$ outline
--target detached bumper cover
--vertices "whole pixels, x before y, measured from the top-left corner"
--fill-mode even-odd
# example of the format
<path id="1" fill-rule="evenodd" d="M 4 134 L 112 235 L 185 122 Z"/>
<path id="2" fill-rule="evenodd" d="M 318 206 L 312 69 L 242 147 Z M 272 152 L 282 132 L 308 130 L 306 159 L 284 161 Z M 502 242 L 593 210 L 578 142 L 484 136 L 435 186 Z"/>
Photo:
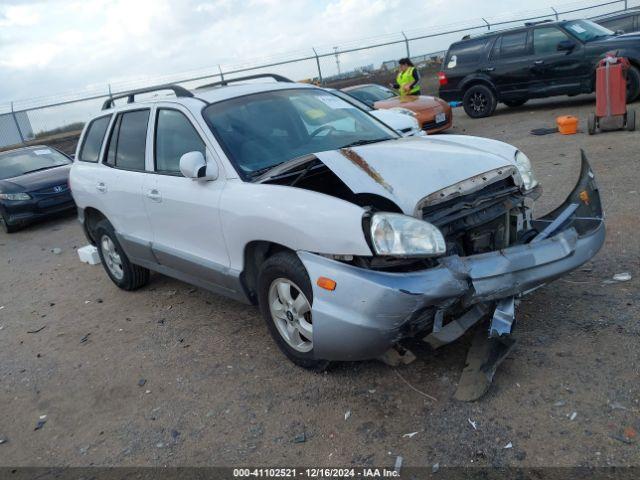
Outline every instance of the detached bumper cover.
<path id="1" fill-rule="evenodd" d="M 390 273 L 363 269 L 304 251 L 297 252 L 309 274 L 313 288 L 314 350 L 317 358 L 332 360 L 360 360 L 378 357 L 408 333 L 411 324 L 417 321 L 424 312 L 446 306 L 453 301 L 461 301 L 468 306 L 477 305 L 481 311 L 484 304 L 508 297 L 520 295 L 556 279 L 586 262 L 598 252 L 605 240 L 605 228 L 599 195 L 593 174 L 583 154 L 582 171 L 577 185 L 565 202 L 552 213 L 533 222 L 537 232 L 545 232 L 542 239 L 540 234 L 530 243 L 515 246 L 499 251 L 465 257 L 452 256 L 441 259 L 439 266 L 423 271 L 403 273 Z M 318 288 L 316 281 L 319 276 L 329 277 L 336 281 L 337 287 L 333 292 Z M 554 222 L 564 214 L 566 221 Z M 571 215 L 565 215 L 569 208 Z"/>

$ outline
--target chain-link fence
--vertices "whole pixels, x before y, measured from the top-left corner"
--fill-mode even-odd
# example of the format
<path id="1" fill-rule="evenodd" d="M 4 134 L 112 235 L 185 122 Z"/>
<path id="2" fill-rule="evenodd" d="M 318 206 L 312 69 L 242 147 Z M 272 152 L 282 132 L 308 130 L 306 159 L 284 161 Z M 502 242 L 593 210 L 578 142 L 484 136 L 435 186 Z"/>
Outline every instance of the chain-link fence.
<path id="1" fill-rule="evenodd" d="M 58 139 L 77 136 L 88 118 L 100 109 L 101 105 L 108 96 L 135 89 L 171 83 L 190 88 L 221 80 L 262 73 L 275 73 L 302 81 L 340 88 L 358 83 L 387 83 L 393 80 L 398 58 L 410 57 L 422 72 L 424 90 L 436 94 L 437 85 L 436 74 L 445 51 L 451 43 L 466 35 L 473 35 L 517 26 L 528 21 L 592 18 L 640 6 L 640 0 L 615 0 L 611 1 L 579 1 L 548 8 L 484 18 L 477 18 L 450 24 L 417 29 L 342 43 L 340 46 L 319 46 L 303 51 L 271 56 L 232 65 L 216 65 L 208 69 L 158 77 L 139 79 L 89 88 L 67 94 L 11 102 L 0 106 L 0 148 L 36 142 L 54 142 Z"/>

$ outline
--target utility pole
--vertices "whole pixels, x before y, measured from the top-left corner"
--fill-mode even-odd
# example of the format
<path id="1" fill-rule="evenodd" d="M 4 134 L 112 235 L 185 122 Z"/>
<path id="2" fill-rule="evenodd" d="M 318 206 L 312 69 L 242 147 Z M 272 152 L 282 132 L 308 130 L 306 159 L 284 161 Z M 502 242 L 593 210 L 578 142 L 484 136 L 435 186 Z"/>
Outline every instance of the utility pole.
<path id="1" fill-rule="evenodd" d="M 21 140 L 22 145 L 23 144 L 25 143 L 25 139 L 21 130 L 15 111 L 14 112 L 13 102 L 11 102 L 11 113 L 17 130 Z"/>
<path id="2" fill-rule="evenodd" d="M 336 45 L 335 47 L 333 47 L 335 53 L 334 53 L 336 61 L 337 68 L 338 74 L 339 75 L 341 74 L 340 63 L 338 48 Z"/>
<path id="3" fill-rule="evenodd" d="M 320 85 L 324 84 L 323 83 L 323 80 L 320 62 L 319 59 L 319 57 L 315 49 L 315 48 L 312 47 L 314 54 L 316 60 L 319 78 Z"/>

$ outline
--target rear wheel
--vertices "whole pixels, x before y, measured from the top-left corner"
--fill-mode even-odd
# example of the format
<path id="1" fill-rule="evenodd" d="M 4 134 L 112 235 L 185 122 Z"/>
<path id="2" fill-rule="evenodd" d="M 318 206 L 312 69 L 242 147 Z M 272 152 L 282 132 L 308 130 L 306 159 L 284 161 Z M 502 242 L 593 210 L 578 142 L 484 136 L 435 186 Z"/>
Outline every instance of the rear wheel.
<path id="1" fill-rule="evenodd" d="M 107 220 L 101 220 L 96 226 L 93 239 L 96 238 L 99 255 L 103 266 L 110 279 L 120 288 L 126 290 L 135 290 L 147 284 L 149 280 L 150 274 L 149 270 L 131 263 L 118 241 L 112 226 Z"/>
<path id="2" fill-rule="evenodd" d="M 503 101 L 504 104 L 512 108 L 521 106 L 525 104 L 528 100 L 529 99 L 519 99 L 517 100 L 507 100 Z"/>
<path id="3" fill-rule="evenodd" d="M 463 107 L 467 115 L 472 118 L 480 118 L 487 117 L 493 114 L 497 105 L 497 100 L 495 95 L 490 88 L 481 84 L 470 86 L 470 88 L 465 92 L 463 99 Z"/>
<path id="4" fill-rule="evenodd" d="M 630 103 L 636 100 L 640 94 L 640 71 L 635 66 L 631 66 L 627 72 L 627 103 Z"/>
<path id="5" fill-rule="evenodd" d="M 635 110 L 631 109 L 627 111 L 626 120 L 626 129 L 629 131 L 634 131 L 636 127 L 636 114 Z"/>
<path id="6" fill-rule="evenodd" d="M 596 122 L 595 113 L 591 112 L 588 117 L 588 131 L 589 135 L 591 135 L 595 134 L 596 130 Z"/>
<path id="7" fill-rule="evenodd" d="M 258 281 L 258 297 L 260 310 L 271 335 L 282 352 L 294 363 L 302 367 L 316 371 L 326 370 L 330 362 L 324 360 L 317 360 L 314 353 L 313 332 L 313 321 L 311 309 L 313 300 L 313 292 L 307 272 L 297 256 L 291 252 L 280 252 L 267 259 L 263 264 L 260 271 Z"/>

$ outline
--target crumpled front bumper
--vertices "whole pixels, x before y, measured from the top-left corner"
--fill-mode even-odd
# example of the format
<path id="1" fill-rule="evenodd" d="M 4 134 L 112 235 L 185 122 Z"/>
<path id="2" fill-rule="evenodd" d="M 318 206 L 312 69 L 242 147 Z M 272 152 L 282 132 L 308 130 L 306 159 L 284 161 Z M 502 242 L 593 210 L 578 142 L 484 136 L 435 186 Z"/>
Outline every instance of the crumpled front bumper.
<path id="1" fill-rule="evenodd" d="M 297 252 L 310 277 L 313 288 L 313 336 L 315 356 L 320 359 L 333 360 L 360 360 L 374 358 L 382 354 L 412 330 L 412 324 L 418 322 L 423 315 L 458 301 L 471 308 L 470 313 L 457 329 L 466 329 L 487 313 L 492 302 L 509 297 L 521 295 L 560 277 L 592 258 L 603 245 L 605 238 L 605 226 L 598 190 L 593 173 L 583 153 L 581 174 L 576 186 L 562 205 L 548 215 L 533 222 L 537 235 L 532 241 L 498 251 L 465 257 L 452 256 L 440 259 L 438 267 L 416 272 L 396 273 L 367 270 L 304 251 Z M 334 291 L 324 290 L 316 285 L 316 280 L 322 276 L 332 278 L 337 285 Z M 440 341 L 446 344 L 446 334 Z"/>

